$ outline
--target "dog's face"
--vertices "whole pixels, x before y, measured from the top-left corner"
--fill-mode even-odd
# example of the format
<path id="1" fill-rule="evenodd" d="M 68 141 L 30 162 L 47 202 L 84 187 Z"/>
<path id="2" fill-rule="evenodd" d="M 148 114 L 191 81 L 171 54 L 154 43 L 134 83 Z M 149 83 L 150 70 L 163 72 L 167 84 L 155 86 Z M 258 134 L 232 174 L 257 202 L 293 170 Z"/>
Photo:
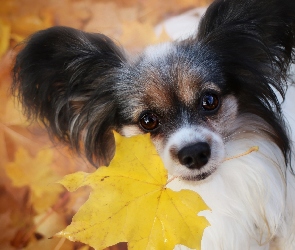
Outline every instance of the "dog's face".
<path id="1" fill-rule="evenodd" d="M 238 106 L 235 96 L 225 92 L 225 87 L 222 80 L 222 76 L 207 67 L 206 61 L 192 59 L 192 48 L 188 49 L 182 45 L 176 46 L 167 44 L 147 49 L 140 59 L 123 71 L 120 75 L 123 76 L 115 87 L 120 109 L 119 113 L 122 121 L 121 133 L 126 136 L 131 136 L 143 133 L 149 133 L 169 173 L 190 180 L 201 180 L 209 176 L 223 161 L 225 154 L 225 145 L 226 140 L 232 132 L 237 115 Z"/>

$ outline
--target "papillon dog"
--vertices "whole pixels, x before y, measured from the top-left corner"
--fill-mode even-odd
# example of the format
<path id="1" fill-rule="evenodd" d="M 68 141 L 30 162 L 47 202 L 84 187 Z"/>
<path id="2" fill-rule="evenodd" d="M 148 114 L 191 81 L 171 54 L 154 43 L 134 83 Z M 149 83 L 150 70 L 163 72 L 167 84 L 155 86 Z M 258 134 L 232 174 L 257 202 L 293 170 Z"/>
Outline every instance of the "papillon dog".
<path id="1" fill-rule="evenodd" d="M 295 0 L 217 0 L 211 4 L 202 18 L 197 33 L 188 38 L 149 47 L 137 56 L 127 55 L 121 47 L 105 35 L 89 33 L 66 27 L 54 27 L 34 33 L 17 56 L 13 70 L 14 81 L 12 91 L 20 100 L 28 117 L 37 118 L 43 122 L 51 135 L 70 146 L 73 150 L 84 155 L 94 166 L 107 165 L 113 157 L 115 149 L 113 129 L 127 137 L 150 132 L 152 140 L 170 176 L 179 176 L 168 185 L 175 190 L 186 188 L 197 191 L 211 209 L 200 213 L 207 218 L 210 224 L 203 234 L 202 250 L 248 250 L 264 249 L 295 250 L 295 187 L 292 125 L 295 115 L 293 105 L 295 97 L 290 70 L 294 56 L 295 34 Z M 253 147 L 259 148 L 255 152 L 245 153 Z M 175 248 L 185 248 L 179 245 Z"/>

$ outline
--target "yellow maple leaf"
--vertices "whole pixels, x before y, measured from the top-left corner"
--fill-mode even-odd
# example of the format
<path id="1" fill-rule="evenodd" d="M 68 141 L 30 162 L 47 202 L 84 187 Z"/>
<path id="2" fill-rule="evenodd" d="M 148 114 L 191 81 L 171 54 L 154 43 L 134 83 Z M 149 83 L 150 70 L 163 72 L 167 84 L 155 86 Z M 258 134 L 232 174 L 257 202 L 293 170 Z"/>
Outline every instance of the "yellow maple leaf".
<path id="1" fill-rule="evenodd" d="M 15 162 L 10 162 L 5 165 L 5 170 L 7 175 L 11 180 L 13 186 L 18 187 L 29 186 L 31 191 L 30 203 L 32 204 L 37 212 L 40 213 L 51 206 L 55 203 L 59 195 L 63 191 L 60 186 L 55 184 L 55 183 L 59 176 L 52 171 L 49 164 L 52 164 L 53 158 L 53 154 L 52 150 L 48 149 L 40 150 L 35 158 L 31 157 L 28 152 L 28 151 L 23 148 L 19 148 L 15 154 Z"/>
<path id="2" fill-rule="evenodd" d="M 208 208 L 198 194 L 190 190 L 183 190 L 176 192 L 166 187 L 168 182 L 167 172 L 148 135 L 142 135 L 129 138 L 122 137 L 115 133 L 116 147 L 116 153 L 109 167 L 102 167 L 92 174 L 79 172 L 66 176 L 61 182 L 69 191 L 73 191 L 82 186 L 87 185 L 91 186 L 93 190 L 88 200 L 74 216 L 71 225 L 56 235 L 65 237 L 73 241 L 79 241 L 87 244 L 97 249 L 102 249 L 120 242 L 128 242 L 128 249 L 173 249 L 176 244 L 181 244 L 196 249 L 200 249 L 203 230 L 209 225 L 205 218 L 197 216 L 198 212 Z"/>

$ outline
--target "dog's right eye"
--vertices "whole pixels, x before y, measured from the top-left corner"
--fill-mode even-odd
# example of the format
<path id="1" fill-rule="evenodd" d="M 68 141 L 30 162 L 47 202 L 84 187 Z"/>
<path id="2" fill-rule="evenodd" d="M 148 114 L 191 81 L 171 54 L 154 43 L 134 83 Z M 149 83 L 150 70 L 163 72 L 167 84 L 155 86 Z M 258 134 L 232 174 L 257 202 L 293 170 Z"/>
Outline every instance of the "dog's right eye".
<path id="1" fill-rule="evenodd" d="M 152 131 L 156 129 L 160 124 L 160 122 L 158 116 L 151 112 L 148 112 L 141 115 L 139 122 L 140 126 L 145 130 L 148 131 Z"/>

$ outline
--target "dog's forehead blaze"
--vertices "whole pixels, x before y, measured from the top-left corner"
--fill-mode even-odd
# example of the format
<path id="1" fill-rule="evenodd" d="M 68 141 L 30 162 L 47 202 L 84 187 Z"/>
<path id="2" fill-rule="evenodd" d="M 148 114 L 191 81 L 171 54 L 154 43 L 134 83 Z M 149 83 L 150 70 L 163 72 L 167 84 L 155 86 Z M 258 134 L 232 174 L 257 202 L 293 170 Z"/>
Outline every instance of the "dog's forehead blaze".
<path id="1" fill-rule="evenodd" d="M 144 84 L 144 89 L 143 98 L 142 98 L 147 105 L 155 106 L 160 109 L 168 109 L 173 106 L 177 103 L 182 103 L 189 106 L 194 105 L 198 96 L 198 92 L 200 92 L 202 88 L 200 82 L 200 80 L 198 76 L 189 72 L 184 66 L 180 67 L 173 67 L 178 72 L 167 72 L 164 78 L 162 74 L 158 74 L 154 71 L 148 73 L 148 78 Z"/>
<path id="2" fill-rule="evenodd" d="M 188 70 L 184 65 L 180 66 L 177 67 L 178 72 L 179 70 L 178 77 L 176 84 L 176 94 L 181 102 L 189 106 L 195 104 L 196 100 L 198 96 L 198 92 L 200 92 L 201 88 L 200 80 L 198 75 L 194 74 Z"/>
<path id="3" fill-rule="evenodd" d="M 199 76 L 194 65 L 188 56 L 181 54 L 181 56 L 176 53 L 177 48 L 170 43 L 150 47 L 145 51 L 146 61 L 144 71 L 144 99 L 148 100 L 148 104 L 150 103 L 160 108 L 168 108 L 174 105 L 176 100 L 184 104 L 189 105 L 194 104 L 197 93 L 200 89 Z"/>
<path id="4" fill-rule="evenodd" d="M 165 110 L 170 108 L 173 104 L 173 99 L 171 91 L 169 91 L 169 84 L 162 81 L 157 81 L 153 79 L 148 83 L 147 83 L 144 89 L 143 101 L 149 106 L 159 108 L 157 109 Z"/>

